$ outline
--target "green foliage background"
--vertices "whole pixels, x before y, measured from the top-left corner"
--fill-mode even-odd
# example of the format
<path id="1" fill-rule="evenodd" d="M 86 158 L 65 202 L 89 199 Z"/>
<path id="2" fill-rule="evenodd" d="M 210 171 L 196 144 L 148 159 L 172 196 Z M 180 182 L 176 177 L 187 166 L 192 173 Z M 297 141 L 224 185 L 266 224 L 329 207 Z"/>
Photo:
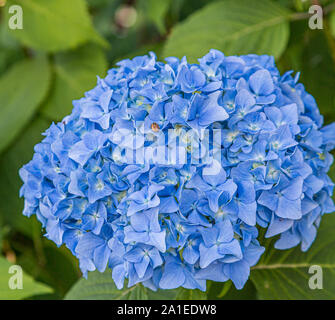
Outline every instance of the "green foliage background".
<path id="1" fill-rule="evenodd" d="M 295 0 L 87 0 L 1 0 L 0 5 L 6 3 L 0 10 L 0 252 L 0 299 L 255 299 L 335 299 L 335 234 L 335 215 L 329 215 L 323 218 L 317 239 L 308 253 L 301 253 L 299 248 L 286 251 L 271 250 L 274 239 L 263 241 L 268 249 L 257 266 L 252 269 L 250 279 L 243 290 L 237 291 L 231 283 L 210 283 L 206 294 L 196 290 L 167 290 L 154 293 L 139 285 L 119 292 L 112 283 L 110 271 L 103 274 L 91 273 L 87 280 L 81 279 L 77 261 L 65 247 L 58 248 L 51 242 L 42 237 L 43 232 L 35 218 L 27 219 L 22 214 L 23 202 L 18 195 L 21 184 L 17 170 L 32 157 L 34 145 L 42 139 L 41 133 L 54 121 L 58 121 L 71 112 L 73 99 L 81 98 L 84 93 L 95 85 L 97 75 L 101 76 L 120 59 L 134 57 L 154 50 L 160 59 L 168 56 L 187 56 L 189 61 L 194 62 L 213 47 L 228 55 L 253 53 L 274 55 L 281 73 L 287 70 L 301 71 L 301 81 L 315 97 L 327 124 L 335 120 L 335 1 Z M 24 290 L 8 290 L 9 273 L 8 269 L 11 264 L 18 264 L 24 269 Z M 313 4 L 321 4 L 324 10 L 323 30 L 311 30 L 308 26 L 308 8 Z M 317 264 L 323 267 L 324 290 L 312 290 L 308 288 L 309 265 Z M 9 30 L 8 22 L 12 15 L 8 12 L 11 5 L 20 5 L 23 10 L 23 30 Z M 335 167 L 330 174 L 335 180 Z"/>

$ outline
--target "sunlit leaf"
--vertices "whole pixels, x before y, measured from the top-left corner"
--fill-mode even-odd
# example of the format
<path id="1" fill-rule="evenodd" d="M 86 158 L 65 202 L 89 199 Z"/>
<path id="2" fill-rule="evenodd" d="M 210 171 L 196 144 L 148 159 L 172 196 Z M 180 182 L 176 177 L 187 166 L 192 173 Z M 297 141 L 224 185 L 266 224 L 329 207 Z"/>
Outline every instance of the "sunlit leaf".
<path id="1" fill-rule="evenodd" d="M 279 5 L 267 0 L 261 0 L 255 1 L 250 6 L 250 1 L 244 0 L 228 0 L 217 2 L 210 4 L 194 13 L 181 23 L 174 28 L 167 42 L 164 52 L 164 56 L 174 56 L 181 57 L 185 55 L 190 61 L 194 61 L 206 53 L 211 49 L 217 49 L 223 51 L 226 55 L 255 53 L 258 54 L 269 54 L 279 57 L 285 48 L 289 37 L 289 11 Z"/>
<path id="2" fill-rule="evenodd" d="M 20 266 L 15 267 L 3 257 L 0 257 L 0 300 L 16 300 L 25 299 L 31 296 L 39 294 L 44 294 L 51 293 L 52 289 L 45 285 L 37 282 L 32 278 L 23 272 Z M 20 286 L 20 281 L 15 277 L 19 277 L 22 271 L 22 288 Z M 14 277 L 11 282 L 10 281 L 10 277 Z M 14 285 L 11 289 L 10 284 Z"/>
<path id="3" fill-rule="evenodd" d="M 9 0 L 6 6 L 17 5 L 21 5 L 23 13 L 23 29 L 18 29 L 10 30 L 11 34 L 27 46 L 37 50 L 53 52 L 66 49 L 73 48 L 88 41 L 89 39 L 93 39 L 102 44 L 106 45 L 105 41 L 96 33 L 92 25 L 85 1 L 83 0 L 47 0 Z M 7 9 L 7 20 L 11 17 Z"/>

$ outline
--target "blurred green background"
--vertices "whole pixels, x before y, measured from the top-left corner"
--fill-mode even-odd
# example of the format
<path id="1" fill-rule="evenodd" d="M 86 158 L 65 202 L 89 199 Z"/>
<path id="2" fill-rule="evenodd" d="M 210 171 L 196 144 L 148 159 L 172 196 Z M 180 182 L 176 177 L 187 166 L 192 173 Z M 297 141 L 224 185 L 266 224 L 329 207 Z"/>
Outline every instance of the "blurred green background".
<path id="1" fill-rule="evenodd" d="M 18 197 L 21 184 L 17 170 L 32 157 L 34 145 L 42 139 L 41 133 L 54 121 L 58 121 L 71 112 L 73 99 L 82 97 L 84 92 L 95 86 L 97 75 L 104 77 L 107 70 L 119 60 L 145 54 L 153 50 L 160 60 L 172 55 L 180 57 L 186 55 L 189 61 L 194 62 L 212 48 L 219 49 L 227 55 L 253 53 L 274 55 L 281 73 L 288 70 L 302 71 L 300 80 L 315 97 L 327 124 L 335 120 L 335 1 L 271 0 L 127 0 L 0 0 L 0 252 L 0 298 L 27 299 L 62 299 L 81 276 L 77 261 L 65 247 L 58 248 L 50 241 L 46 240 L 35 217 L 28 219 L 22 215 L 23 201 Z M 229 285 L 212 284 L 207 298 L 256 298 L 255 285 L 249 281 L 245 289 L 239 293 Z M 8 291 L 4 284 L 8 282 L 8 268 L 9 264 L 17 264 L 23 267 L 28 282 L 24 291 Z M 313 30 L 308 27 L 308 9 L 313 4 L 321 4 L 324 10 L 323 30 Z M 23 10 L 23 30 L 12 30 L 7 26 L 13 14 L 8 12 L 12 5 L 20 5 Z M 204 297 L 194 292 L 193 298 Z M 190 298 L 182 292 L 179 297 Z"/>

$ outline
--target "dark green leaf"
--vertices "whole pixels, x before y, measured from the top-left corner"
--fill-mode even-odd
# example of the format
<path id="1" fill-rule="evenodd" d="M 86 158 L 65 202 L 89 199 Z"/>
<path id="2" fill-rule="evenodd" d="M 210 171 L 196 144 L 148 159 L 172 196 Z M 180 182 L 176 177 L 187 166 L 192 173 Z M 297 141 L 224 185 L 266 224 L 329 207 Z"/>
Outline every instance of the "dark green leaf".
<path id="1" fill-rule="evenodd" d="M 0 99 L 1 103 L 0 112 L 0 151 L 7 147 L 15 138 L 22 129 L 29 121 L 40 104 L 45 97 L 48 91 L 50 79 L 50 74 L 49 65 L 46 57 L 42 56 L 31 60 L 25 60 L 17 64 L 8 71 L 0 80 Z"/>
<path id="2" fill-rule="evenodd" d="M 160 289 L 156 291 L 153 291 L 149 289 L 147 291 L 149 300 L 175 300 L 178 293 L 178 289 L 166 290 Z"/>
<path id="3" fill-rule="evenodd" d="M 60 120 L 65 116 L 71 113 L 73 100 L 83 97 L 85 92 L 95 86 L 97 79 L 97 75 L 103 76 L 106 71 L 107 63 L 104 54 L 101 49 L 93 45 L 87 45 L 73 51 L 64 53 L 60 53 L 55 56 L 54 62 L 55 82 L 46 105 L 42 108 L 42 112 L 48 117 L 54 120 Z"/>
<path id="4" fill-rule="evenodd" d="M 329 19 L 330 29 L 333 36 L 335 39 L 335 10 L 333 10 L 331 14 Z"/>
<path id="5" fill-rule="evenodd" d="M 208 299 L 219 300 L 253 300 L 257 299 L 257 294 L 256 289 L 252 282 L 249 280 L 241 290 L 237 290 L 232 282 L 228 281 L 224 283 L 212 282 L 208 295 Z"/>
<path id="6" fill-rule="evenodd" d="M 114 283 L 112 277 L 112 273 L 110 269 L 109 269 L 103 273 L 97 271 L 88 273 L 88 279 L 81 278 L 71 289 L 68 293 L 65 298 L 67 300 L 148 300 L 147 289 L 142 286 L 143 285 L 138 284 L 130 288 L 126 288 L 122 290 L 118 290 Z"/>
<path id="7" fill-rule="evenodd" d="M 77 300 L 88 299 L 92 300 L 96 299 L 105 300 L 148 300 L 146 299 L 155 300 L 206 300 L 207 297 L 206 293 L 199 290 L 190 290 L 182 288 L 171 290 L 163 290 L 153 291 L 143 287 L 140 283 L 130 288 L 125 288 L 121 290 L 117 289 L 112 278 L 112 274 L 111 270 L 108 270 L 103 273 L 99 273 L 98 271 L 88 273 L 88 280 L 82 278 L 74 285 L 64 299 L 71 300 Z"/>
<path id="8" fill-rule="evenodd" d="M 206 300 L 207 298 L 207 293 L 199 290 L 200 289 L 191 289 L 193 290 L 183 288 L 179 288 L 178 290 L 177 288 L 177 294 L 175 300 Z"/>
<path id="9" fill-rule="evenodd" d="M 211 49 L 217 49 L 223 51 L 226 55 L 255 53 L 260 54 L 269 54 L 279 57 L 285 48 L 289 37 L 289 26 L 288 19 L 290 13 L 284 8 L 268 0 L 261 0 L 255 1 L 250 7 L 250 1 L 246 0 L 226 0 L 207 5 L 207 6 L 191 15 L 188 19 L 174 28 L 167 42 L 164 52 L 164 56 L 176 56 L 181 57 L 185 55 L 190 61 L 194 61 L 206 53 Z"/>
<path id="10" fill-rule="evenodd" d="M 77 258 L 73 256 L 71 252 L 64 246 L 57 248 L 56 245 L 47 239 L 43 239 L 40 231 L 39 235 L 40 235 L 42 242 L 42 247 L 38 248 L 29 241 L 21 242 L 17 240 L 11 242 L 13 247 L 18 254 L 17 262 L 23 267 L 25 271 L 31 275 L 37 280 L 47 284 L 55 290 L 59 297 L 63 297 L 79 278 L 80 274 Z M 39 228 L 41 228 L 40 223 L 38 223 Z"/>
<path id="11" fill-rule="evenodd" d="M 22 182 L 18 174 L 19 169 L 32 158 L 34 145 L 42 140 L 42 134 L 49 125 L 47 121 L 39 118 L 31 123 L 29 126 L 24 129 L 24 134 L 17 139 L 14 145 L 9 148 L 2 156 L 0 160 L 0 199 L 5 199 L 5 201 L 0 201 L 0 214 L 5 223 L 30 236 L 32 232 L 32 224 L 30 220 L 22 215 L 23 207 L 23 199 L 19 199 L 19 192 Z"/>
<path id="12" fill-rule="evenodd" d="M 311 30 L 306 28 L 306 20 L 292 23 L 292 36 L 288 48 L 278 63 L 279 68 L 282 73 L 289 70 L 300 71 L 301 75 L 299 80 L 305 87 L 308 93 L 312 94 L 316 101 L 321 113 L 324 117 L 325 123 L 329 123 L 335 121 L 335 81 L 335 63 L 330 52 L 331 48 L 328 43 L 324 30 Z"/>
<path id="13" fill-rule="evenodd" d="M 307 91 L 313 95 L 320 109 L 321 113 L 325 118 L 325 122 L 327 123 L 335 121 L 335 112 L 334 114 L 335 106 L 335 63 L 330 53 L 330 49 L 328 46 L 326 38 L 322 30 L 318 31 L 314 30 L 309 32 L 308 37 L 308 41 L 302 53 L 301 60 L 303 64 L 300 81 L 305 85 Z"/>
<path id="14" fill-rule="evenodd" d="M 273 248 L 273 240 L 268 241 L 267 248 L 261 259 L 251 272 L 251 279 L 255 285 L 259 296 L 262 299 L 335 299 L 335 251 L 331 249 L 335 246 L 334 230 L 335 226 L 335 214 L 331 214 L 323 217 L 315 242 L 307 252 L 301 252 L 299 247 L 289 250 L 281 251 Z M 323 271 L 323 289 L 311 289 L 309 286 L 309 279 L 314 274 L 309 274 L 309 268 L 313 265 L 317 265 L 321 267 Z"/>

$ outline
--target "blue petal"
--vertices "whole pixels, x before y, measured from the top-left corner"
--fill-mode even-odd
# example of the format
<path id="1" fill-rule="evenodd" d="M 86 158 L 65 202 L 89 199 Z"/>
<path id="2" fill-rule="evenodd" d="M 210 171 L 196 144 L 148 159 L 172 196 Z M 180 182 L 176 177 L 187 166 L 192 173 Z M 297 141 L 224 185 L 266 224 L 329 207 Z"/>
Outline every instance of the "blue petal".
<path id="1" fill-rule="evenodd" d="M 206 247 L 201 243 L 199 247 L 200 255 L 200 268 L 205 268 L 209 265 L 214 261 L 218 259 L 222 258 L 222 256 L 218 251 L 218 246 L 215 245 L 211 247 Z"/>
<path id="2" fill-rule="evenodd" d="M 278 216 L 282 218 L 295 219 L 300 219 L 302 216 L 301 205 L 301 201 L 300 199 L 296 200 L 289 200 L 283 196 L 278 199 L 278 207 L 275 212 Z"/>
<path id="3" fill-rule="evenodd" d="M 134 264 L 134 266 L 139 278 L 143 278 L 145 274 L 150 263 L 150 258 L 148 256 L 144 256 L 142 260 L 141 261 Z"/>
<path id="4" fill-rule="evenodd" d="M 267 95 L 271 94 L 274 90 L 274 86 L 272 78 L 268 70 L 263 69 L 257 71 L 249 77 L 249 84 L 254 93 L 258 95 Z"/>
<path id="5" fill-rule="evenodd" d="M 170 263 L 165 266 L 165 268 L 162 277 L 159 282 L 159 287 L 162 289 L 174 289 L 179 287 L 183 285 L 185 281 L 185 275 L 180 265 L 176 263 Z"/>
<path id="6" fill-rule="evenodd" d="M 224 271 L 233 282 L 236 288 L 239 290 L 243 288 L 249 277 L 250 272 L 250 268 L 247 262 L 243 260 L 230 264 L 226 264 L 224 267 Z"/>

